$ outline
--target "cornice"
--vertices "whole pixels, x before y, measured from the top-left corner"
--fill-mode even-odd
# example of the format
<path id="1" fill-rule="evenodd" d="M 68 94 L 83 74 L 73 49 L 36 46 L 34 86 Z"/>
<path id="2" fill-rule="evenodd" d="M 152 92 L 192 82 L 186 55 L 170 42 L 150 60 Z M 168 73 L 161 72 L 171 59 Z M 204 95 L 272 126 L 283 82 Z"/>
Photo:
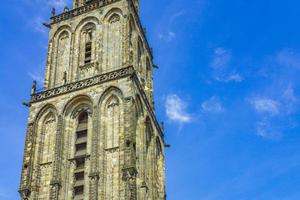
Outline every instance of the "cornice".
<path id="1" fill-rule="evenodd" d="M 31 104 L 45 100 L 51 98 L 61 95 L 69 93 L 86 88 L 92 86 L 117 79 L 123 78 L 129 76 L 130 76 L 134 73 L 134 69 L 132 66 L 128 66 L 120 69 L 103 74 L 94 77 L 79 81 L 68 84 L 55 88 L 44 91 L 31 95 L 31 99 L 30 104 Z"/>

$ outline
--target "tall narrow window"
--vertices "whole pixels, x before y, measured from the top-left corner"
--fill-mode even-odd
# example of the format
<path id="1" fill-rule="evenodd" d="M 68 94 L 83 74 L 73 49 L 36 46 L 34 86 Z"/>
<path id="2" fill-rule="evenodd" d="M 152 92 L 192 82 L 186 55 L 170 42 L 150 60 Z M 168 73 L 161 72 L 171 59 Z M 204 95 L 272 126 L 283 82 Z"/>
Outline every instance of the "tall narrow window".
<path id="1" fill-rule="evenodd" d="M 74 173 L 74 199 L 77 200 L 82 200 L 84 195 L 84 189 L 85 169 L 85 158 L 87 151 L 87 141 L 88 121 L 88 115 L 85 111 L 79 115 L 78 120 L 78 125 L 76 131 L 75 152 L 75 159 L 76 167 Z"/>
<path id="2" fill-rule="evenodd" d="M 89 30 L 86 36 L 85 51 L 85 58 L 84 63 L 86 64 L 91 62 L 92 58 L 92 32 L 93 31 Z"/>
<path id="3" fill-rule="evenodd" d="M 80 44 L 80 48 L 79 59 L 80 57 L 79 65 L 82 66 L 86 64 L 92 63 L 95 58 L 95 46 L 96 48 L 95 41 L 95 35 L 96 25 L 92 23 L 87 23 L 82 29 L 80 35 L 81 33 L 79 44 Z"/>

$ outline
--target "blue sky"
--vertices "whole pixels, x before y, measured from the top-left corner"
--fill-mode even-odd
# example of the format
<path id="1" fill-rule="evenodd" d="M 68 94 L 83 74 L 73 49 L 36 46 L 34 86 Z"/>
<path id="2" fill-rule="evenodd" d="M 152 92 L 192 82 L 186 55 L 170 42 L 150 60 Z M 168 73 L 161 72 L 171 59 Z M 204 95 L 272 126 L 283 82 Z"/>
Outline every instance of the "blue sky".
<path id="1" fill-rule="evenodd" d="M 160 68 L 155 71 L 155 85 L 156 111 L 159 119 L 165 122 L 166 142 L 171 144 L 171 148 L 166 150 L 166 167 L 168 200 L 300 200 L 300 119 L 299 114 L 300 78 L 300 2 L 295 0 L 254 0 L 250 1 L 242 0 L 227 1 L 223 0 L 141 0 L 141 19 L 146 28 L 150 44 L 154 50 L 154 61 Z M 37 79 L 41 85 L 45 62 L 47 43 L 47 30 L 40 25 L 50 16 L 50 8 L 55 5 L 60 11 L 65 3 L 61 0 L 9 0 L 1 3 L 0 12 L 0 81 L 1 105 L 0 124 L 2 138 L 0 142 L 0 200 L 18 200 L 17 192 L 20 174 L 27 117 L 27 109 L 20 104 L 28 99 L 32 80 Z"/>

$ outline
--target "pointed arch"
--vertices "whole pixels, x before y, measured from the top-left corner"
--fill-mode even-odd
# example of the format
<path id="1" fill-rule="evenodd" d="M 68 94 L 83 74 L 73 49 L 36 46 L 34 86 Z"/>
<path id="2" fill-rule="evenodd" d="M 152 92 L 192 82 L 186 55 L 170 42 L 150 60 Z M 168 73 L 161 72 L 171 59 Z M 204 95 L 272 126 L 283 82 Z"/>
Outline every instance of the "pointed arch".
<path id="1" fill-rule="evenodd" d="M 104 21 L 105 26 L 103 34 L 104 48 L 104 57 L 103 62 L 104 60 L 103 66 L 105 71 L 108 71 L 121 66 L 122 64 L 122 59 L 123 37 L 123 23 L 120 22 L 122 22 L 124 17 L 123 18 L 122 10 L 118 8 L 113 8 L 107 12 L 105 16 L 103 21 Z"/>
<path id="2" fill-rule="evenodd" d="M 58 120 L 56 107 L 50 104 L 48 104 L 41 108 L 35 119 L 36 120 L 34 145 L 35 147 L 35 152 L 34 165 L 37 166 L 37 170 L 35 170 L 33 176 L 38 177 L 35 181 L 35 184 L 39 185 L 39 189 L 36 195 L 38 199 L 48 199 L 50 191 L 50 178 L 52 174 L 52 170 L 54 158 L 54 154 L 55 138 L 57 131 L 57 120 Z"/>
<path id="3" fill-rule="evenodd" d="M 97 52 L 99 52 L 99 46 L 97 43 L 98 33 L 97 29 L 99 29 L 100 22 L 98 18 L 89 16 L 82 20 L 78 23 L 75 29 L 74 52 L 74 62 L 73 64 L 74 68 L 72 73 L 75 79 L 84 79 L 96 74 L 98 69 L 93 64 L 97 59 Z"/>
<path id="4" fill-rule="evenodd" d="M 67 80 L 67 76 L 66 75 L 70 68 L 71 46 L 72 36 L 72 28 L 68 25 L 62 25 L 54 33 L 50 43 L 49 48 L 49 52 L 52 60 L 50 68 L 48 73 L 50 77 L 49 78 L 49 83 L 51 87 L 52 87 L 64 84 Z"/>
<path id="5" fill-rule="evenodd" d="M 76 33 L 83 28 L 86 24 L 91 23 L 95 24 L 96 26 L 100 24 L 100 22 L 98 18 L 92 16 L 88 16 L 86 17 L 79 22 L 75 29 L 75 31 Z"/>
<path id="6" fill-rule="evenodd" d="M 80 112 L 85 111 L 89 114 L 92 114 L 93 108 L 93 102 L 92 98 L 88 95 L 79 95 L 75 97 L 74 97 L 69 101 L 66 103 L 63 109 L 63 114 L 66 116 L 70 115 L 72 118 L 76 118 L 79 114 Z"/>
<path id="7" fill-rule="evenodd" d="M 111 9 L 104 15 L 104 20 L 105 22 L 109 22 L 112 18 L 114 16 L 117 14 L 119 17 L 123 17 L 123 11 L 119 8 L 115 7 Z"/>
<path id="8" fill-rule="evenodd" d="M 115 87 L 109 87 L 103 94 L 99 100 L 100 118 L 101 126 L 101 144 L 104 148 L 104 160 L 103 173 L 105 176 L 103 181 L 104 187 L 105 199 L 117 200 L 120 198 L 119 194 L 121 175 L 121 169 L 120 165 L 122 161 L 120 158 L 120 148 L 122 144 L 121 138 L 124 138 L 124 109 L 123 96 L 121 90 Z"/>

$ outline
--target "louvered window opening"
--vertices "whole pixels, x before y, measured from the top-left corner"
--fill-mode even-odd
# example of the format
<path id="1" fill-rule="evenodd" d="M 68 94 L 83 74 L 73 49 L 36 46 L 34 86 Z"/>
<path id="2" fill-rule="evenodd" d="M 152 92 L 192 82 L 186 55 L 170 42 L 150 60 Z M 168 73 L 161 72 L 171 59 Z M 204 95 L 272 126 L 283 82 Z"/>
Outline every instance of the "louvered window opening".
<path id="1" fill-rule="evenodd" d="M 76 130 L 75 152 L 75 158 L 76 168 L 74 172 L 74 180 L 75 178 L 74 185 L 74 200 L 83 200 L 84 194 L 85 171 L 85 158 L 87 154 L 87 142 L 88 122 L 88 117 L 87 113 L 83 113 L 79 116 L 78 121 L 78 126 Z"/>

